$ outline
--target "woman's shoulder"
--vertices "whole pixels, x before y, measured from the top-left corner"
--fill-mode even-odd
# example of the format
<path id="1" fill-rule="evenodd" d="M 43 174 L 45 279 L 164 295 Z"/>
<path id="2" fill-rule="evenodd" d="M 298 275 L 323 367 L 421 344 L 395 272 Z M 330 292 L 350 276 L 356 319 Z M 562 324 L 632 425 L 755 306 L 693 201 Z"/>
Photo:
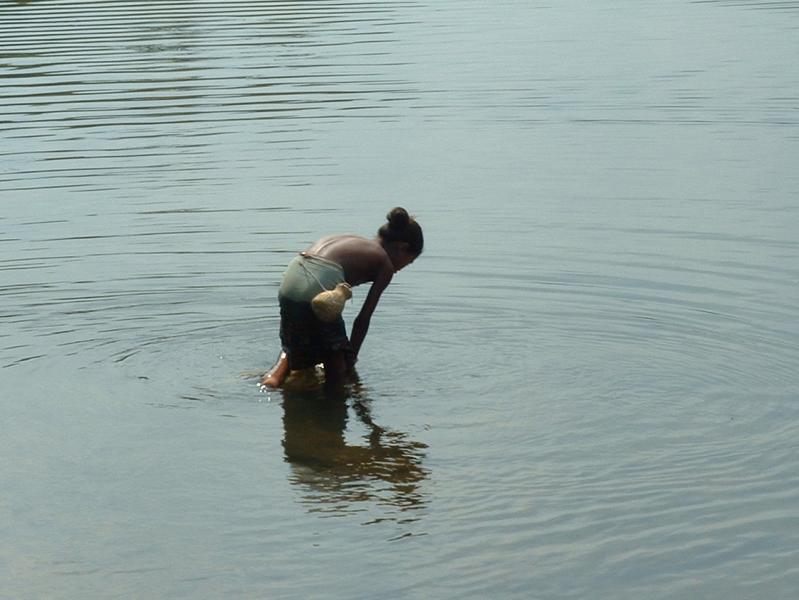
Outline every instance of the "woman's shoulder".
<path id="1" fill-rule="evenodd" d="M 355 255 L 380 255 L 383 251 L 379 243 L 373 239 L 368 239 L 358 235 L 352 234 L 340 234 L 327 236 L 318 240 L 308 248 L 307 252 L 323 257 L 333 259 L 338 256 Z"/>
<path id="2" fill-rule="evenodd" d="M 382 246 L 376 240 L 354 235 L 337 235 L 321 239 L 308 250 L 310 252 L 339 264 L 344 270 L 348 284 L 357 285 L 369 281 L 374 281 L 381 272 L 391 269 L 391 262 Z"/>

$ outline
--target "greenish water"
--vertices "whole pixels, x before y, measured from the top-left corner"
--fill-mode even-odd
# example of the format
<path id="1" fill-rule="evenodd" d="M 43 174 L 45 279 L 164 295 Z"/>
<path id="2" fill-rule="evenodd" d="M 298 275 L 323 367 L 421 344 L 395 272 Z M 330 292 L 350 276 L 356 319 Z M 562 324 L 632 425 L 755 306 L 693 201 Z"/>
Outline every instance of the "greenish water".
<path id="1" fill-rule="evenodd" d="M 513 1 L 58 1 L 0 2 L 0 596 L 12 598 L 793 598 L 799 583 L 799 91 L 799 3 L 754 1 L 549 3 Z M 255 379 L 278 355 L 277 285 L 291 255 L 328 232 L 372 235 L 395 204 L 408 207 L 425 227 L 426 253 L 397 277 L 381 300 L 359 362 L 360 383 L 341 398 L 326 397 L 308 381 L 283 392 L 259 393 Z M 351 322 L 367 291 L 358 287 L 344 317 Z"/>

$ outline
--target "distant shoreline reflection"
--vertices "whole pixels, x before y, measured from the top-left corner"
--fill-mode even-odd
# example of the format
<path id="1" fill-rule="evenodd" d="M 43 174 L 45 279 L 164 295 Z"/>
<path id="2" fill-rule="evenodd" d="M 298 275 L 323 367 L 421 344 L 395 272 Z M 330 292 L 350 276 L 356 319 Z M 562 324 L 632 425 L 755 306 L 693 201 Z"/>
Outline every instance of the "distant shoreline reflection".
<path id="1" fill-rule="evenodd" d="M 334 393 L 306 381 L 289 383 L 283 391 L 285 461 L 291 465 L 290 481 L 303 489 L 302 500 L 309 505 L 309 512 L 319 512 L 334 516 L 370 510 L 364 502 L 397 512 L 396 516 L 382 515 L 376 521 L 394 520 L 406 522 L 414 519 L 407 511 L 425 507 L 426 501 L 420 487 L 430 472 L 422 465 L 427 445 L 409 439 L 407 434 L 380 427 L 372 419 L 369 401 L 359 381 L 347 389 Z M 351 410 L 357 420 L 352 424 L 349 419 Z"/>

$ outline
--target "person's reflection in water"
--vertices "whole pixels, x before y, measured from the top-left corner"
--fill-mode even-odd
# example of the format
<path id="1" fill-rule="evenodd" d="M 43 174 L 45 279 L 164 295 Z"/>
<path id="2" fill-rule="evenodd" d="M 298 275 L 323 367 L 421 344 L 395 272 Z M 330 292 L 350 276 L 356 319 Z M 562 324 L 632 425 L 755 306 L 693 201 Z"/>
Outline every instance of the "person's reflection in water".
<path id="1" fill-rule="evenodd" d="M 361 502 L 370 502 L 395 515 L 384 514 L 376 520 L 414 520 L 407 511 L 424 507 L 425 501 L 419 486 L 429 474 L 422 464 L 426 445 L 408 439 L 407 434 L 383 428 L 373 422 L 370 412 L 370 401 L 365 397 L 360 381 L 346 388 L 333 391 L 306 381 L 285 384 L 283 391 L 284 423 L 284 448 L 286 461 L 292 465 L 292 482 L 305 488 L 303 500 L 309 503 L 311 511 L 340 514 L 368 510 Z M 358 444 L 347 440 L 347 434 L 354 438 L 356 427 L 365 430 Z M 357 418 L 354 428 L 350 423 L 350 410 Z"/>

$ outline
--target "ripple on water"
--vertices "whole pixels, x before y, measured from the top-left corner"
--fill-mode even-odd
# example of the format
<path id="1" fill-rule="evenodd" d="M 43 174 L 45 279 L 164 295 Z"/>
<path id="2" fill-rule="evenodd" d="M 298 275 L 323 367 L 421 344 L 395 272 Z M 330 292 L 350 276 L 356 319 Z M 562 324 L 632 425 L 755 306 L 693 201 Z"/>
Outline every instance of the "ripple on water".
<path id="1" fill-rule="evenodd" d="M 231 184 L 239 172 L 270 167 L 275 181 L 296 182 L 310 166 L 332 173 L 332 164 L 303 153 L 313 139 L 308 122 L 368 115 L 386 118 L 393 113 L 392 105 L 412 93 L 409 83 L 386 74 L 387 53 L 380 48 L 391 41 L 399 24 L 395 12 L 413 3 L 375 3 L 297 2 L 287 3 L 205 2 L 201 11 L 195 2 L 144 3 L 140 2 L 59 2 L 0 8 L 0 36 L 11 62 L 0 88 L 5 139 L 16 142 L 0 151 L 6 165 L 15 167 L 0 180 L 0 192 L 51 190 L 114 191 L 122 178 L 128 186 L 177 187 L 202 181 L 206 186 Z M 246 149 L 233 165 L 220 166 L 213 138 L 233 139 Z"/>
<path id="2" fill-rule="evenodd" d="M 9 553 L 42 596 L 73 581 L 106 589 L 109 575 L 170 562 L 163 589 L 175 589 L 176 574 L 218 583 L 236 579 L 238 596 L 263 596 L 262 590 L 325 594 L 347 564 L 363 567 L 349 595 L 497 597 L 630 597 L 778 596 L 797 580 L 797 330 L 796 127 L 792 2 L 587 3 L 380 2 L 62 1 L 0 5 L 3 62 L 0 156 L 0 374 L 25 403 L 2 402 L 12 427 L 7 462 L 19 486 L 6 495 L 21 518 L 10 529 Z M 360 364 L 370 390 L 319 408 L 317 392 L 258 394 L 254 378 L 277 353 L 276 285 L 290 256 L 318 235 L 334 231 L 373 232 L 391 196 L 419 214 L 429 241 L 423 257 L 395 280 L 380 302 Z M 53 402 L 35 386 L 44 371 L 76 385 Z M 63 519 L 46 505 L 55 480 Z M 172 545 L 153 546 L 153 523 Z M 311 555 L 316 567 L 310 580 L 301 569 Z"/>

